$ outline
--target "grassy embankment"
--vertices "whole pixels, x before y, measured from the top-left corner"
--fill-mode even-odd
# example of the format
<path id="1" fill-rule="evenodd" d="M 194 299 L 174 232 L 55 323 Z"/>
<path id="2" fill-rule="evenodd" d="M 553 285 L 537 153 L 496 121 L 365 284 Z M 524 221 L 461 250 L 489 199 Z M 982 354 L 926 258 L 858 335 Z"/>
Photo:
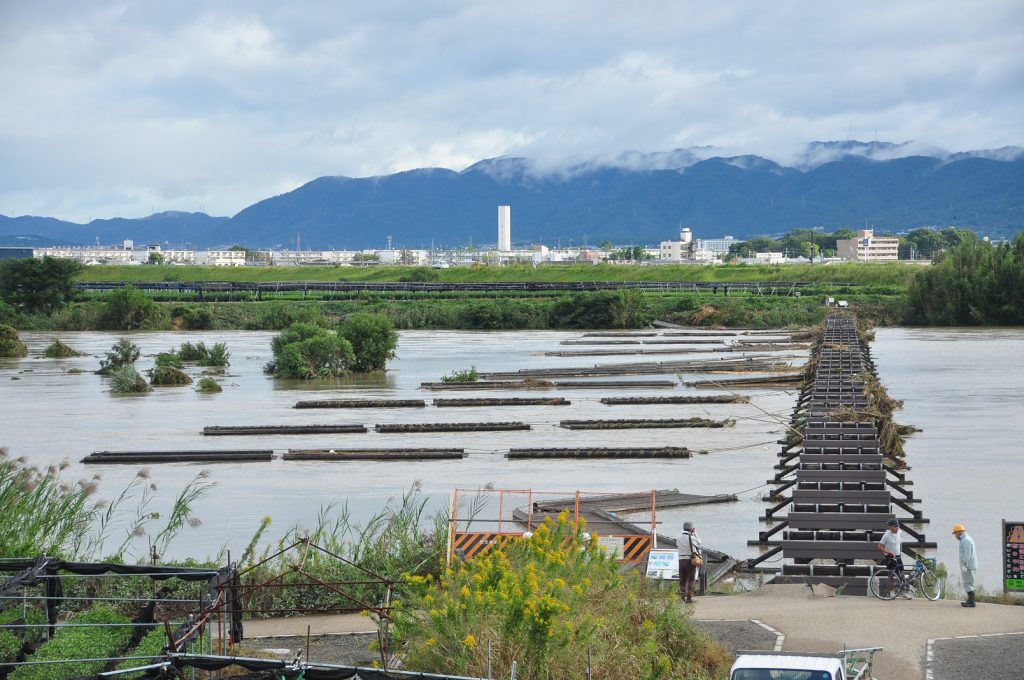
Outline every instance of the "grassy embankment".
<path id="1" fill-rule="evenodd" d="M 87 268 L 79 280 L 140 282 L 205 281 L 269 282 L 274 281 L 344 281 L 535 282 L 619 281 L 804 282 L 816 284 L 799 297 L 754 295 L 733 291 L 644 291 L 619 299 L 614 292 L 580 293 L 548 291 L 365 292 L 262 293 L 258 302 L 251 293 L 207 293 L 202 299 L 188 291 L 149 292 L 165 312 L 145 327 L 153 329 L 282 329 L 294 321 L 332 321 L 359 310 L 387 315 L 399 329 L 478 329 L 635 328 L 656 318 L 694 325 L 770 327 L 815 324 L 823 318 L 826 296 L 842 297 L 856 307 L 859 314 L 882 325 L 898 323 L 903 319 L 906 290 L 918 267 L 899 265 L 843 265 L 737 266 L 677 266 L 583 265 L 488 267 L 458 267 L 440 271 L 418 267 L 265 267 L 229 268 L 152 266 Z M 103 327 L 99 322 L 108 293 L 90 293 L 80 302 L 54 315 L 23 316 L 15 322 L 22 330 L 86 330 Z M 199 326 L 186 322 L 190 310 L 207 309 L 210 323 Z M 586 309 L 617 306 L 631 313 L 591 313 Z"/>

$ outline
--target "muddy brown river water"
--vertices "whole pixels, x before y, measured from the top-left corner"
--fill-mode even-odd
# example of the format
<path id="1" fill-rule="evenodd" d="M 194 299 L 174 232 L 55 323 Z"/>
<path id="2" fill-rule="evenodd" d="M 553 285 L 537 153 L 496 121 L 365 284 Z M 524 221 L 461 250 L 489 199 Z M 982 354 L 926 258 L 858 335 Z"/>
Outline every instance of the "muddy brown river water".
<path id="1" fill-rule="evenodd" d="M 640 356 L 544 357 L 544 351 L 576 349 L 558 344 L 580 333 L 405 331 L 387 373 L 318 382 L 272 380 L 262 373 L 273 333 L 215 331 L 186 333 L 21 333 L 31 352 L 26 360 L 0 360 L 0 445 L 40 466 L 69 459 L 68 480 L 101 475 L 100 494 L 108 498 L 120 492 L 140 468 L 134 465 L 83 466 L 77 461 L 95 450 L 401 447 L 462 447 L 471 454 L 463 460 L 423 462 L 274 462 L 154 465 L 149 469 L 160 490 L 151 508 L 165 513 L 178 490 L 203 469 L 218 486 L 195 505 L 202 527 L 185 529 L 170 548 L 174 556 L 213 556 L 223 548 L 243 551 L 263 515 L 274 518 L 268 537 L 276 538 L 293 525 L 314 523 L 323 505 L 345 502 L 356 520 L 377 512 L 385 502 L 418 483 L 434 508 L 446 508 L 450 489 L 484 487 L 569 491 L 636 491 L 673 487 L 694 494 L 739 493 L 739 502 L 657 512 L 661 533 L 676 534 L 685 519 L 694 519 L 709 545 L 740 557 L 757 554 L 745 544 L 762 528 L 758 519 L 780 439 L 796 398 L 795 390 L 748 389 L 752 404 L 605 406 L 598 401 L 602 396 L 679 395 L 699 393 L 680 385 L 671 390 L 573 390 L 435 393 L 419 389 L 419 384 L 474 365 L 481 371 L 574 366 L 641 361 Z M 881 379 L 906 406 L 898 420 L 924 428 L 907 443 L 915 493 L 924 499 L 927 537 L 940 543 L 938 558 L 954 565 L 955 546 L 948 527 L 962 521 L 976 538 L 981 557 L 980 584 L 991 589 L 999 587 L 999 519 L 1024 519 L 1024 455 L 1024 329 L 880 329 L 872 346 Z M 167 387 L 139 396 L 113 395 L 105 379 L 93 374 L 103 353 L 121 336 L 128 336 L 143 349 L 139 369 L 151 367 L 154 355 L 187 341 L 226 342 L 233 357 L 220 394 L 200 395 L 190 387 Z M 511 447 L 680 446 L 709 451 L 686 460 L 507 460 L 501 455 Z M 559 419 L 698 417 L 736 419 L 735 428 L 571 431 L 557 427 Z M 372 427 L 368 433 L 203 438 L 206 425 L 314 424 L 361 423 Z M 373 433 L 375 423 L 489 421 L 530 422 L 530 431 L 411 434 Z M 560 396 L 572 405 L 442 409 L 428 404 L 434 396 Z M 333 398 L 427 399 L 426 409 L 295 410 L 295 401 Z M 92 356 L 52 361 L 39 356 L 53 336 Z M 647 356 L 651 360 L 699 359 L 722 355 Z M 147 552 L 144 538 L 135 547 L 137 556 Z M 637 379 L 675 378 L 645 375 Z"/>

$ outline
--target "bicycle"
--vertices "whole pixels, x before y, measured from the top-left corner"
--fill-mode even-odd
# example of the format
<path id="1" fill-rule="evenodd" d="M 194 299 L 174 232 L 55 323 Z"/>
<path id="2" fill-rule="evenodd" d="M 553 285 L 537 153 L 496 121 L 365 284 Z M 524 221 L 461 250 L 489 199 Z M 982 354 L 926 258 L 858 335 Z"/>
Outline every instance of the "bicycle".
<path id="1" fill-rule="evenodd" d="M 868 588 L 872 595 L 883 600 L 892 600 L 899 596 L 912 597 L 914 590 L 932 602 L 941 598 L 941 582 L 934 570 L 936 566 L 936 560 L 932 558 L 915 560 L 913 569 L 907 574 L 903 568 L 892 570 L 885 567 L 873 570 L 868 582 Z M 890 572 L 892 576 L 890 587 Z"/>

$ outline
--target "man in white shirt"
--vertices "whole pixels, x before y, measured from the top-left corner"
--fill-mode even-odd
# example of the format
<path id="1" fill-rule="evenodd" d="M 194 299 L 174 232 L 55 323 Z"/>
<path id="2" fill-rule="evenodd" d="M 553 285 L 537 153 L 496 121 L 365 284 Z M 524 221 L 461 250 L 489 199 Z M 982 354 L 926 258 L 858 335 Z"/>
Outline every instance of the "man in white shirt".
<path id="1" fill-rule="evenodd" d="M 977 560 L 975 544 L 973 538 L 966 533 L 964 525 L 956 524 L 953 528 L 953 534 L 959 542 L 959 561 L 963 584 L 968 598 L 965 602 L 961 602 L 962 607 L 976 607 L 974 582 L 977 566 Z"/>
<path id="2" fill-rule="evenodd" d="M 885 564 L 889 568 L 888 585 L 891 592 L 894 584 L 894 577 L 898 574 L 902 579 L 903 566 L 901 555 L 901 546 L 903 535 L 900 529 L 898 520 L 894 518 L 887 522 L 888 529 L 883 535 L 878 545 L 879 550 L 883 553 Z M 910 598 L 910 593 L 906 592 L 903 596 Z"/>

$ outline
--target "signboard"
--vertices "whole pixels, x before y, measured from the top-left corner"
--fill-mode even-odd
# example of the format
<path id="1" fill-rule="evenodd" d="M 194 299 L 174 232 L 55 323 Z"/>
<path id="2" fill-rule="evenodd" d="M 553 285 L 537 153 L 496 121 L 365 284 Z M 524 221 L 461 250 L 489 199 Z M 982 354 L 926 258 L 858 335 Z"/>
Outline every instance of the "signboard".
<path id="1" fill-rule="evenodd" d="M 624 538 L 620 536 L 599 536 L 598 541 L 600 545 L 608 554 L 616 559 L 622 559 L 624 551 Z"/>
<path id="2" fill-rule="evenodd" d="M 1004 568 L 1004 592 L 1015 591 L 1024 591 L 1024 521 L 1014 522 L 1003 520 Z"/>
<path id="3" fill-rule="evenodd" d="M 669 549 L 653 549 L 649 551 L 646 575 L 648 578 L 669 579 L 678 579 L 678 551 Z"/>

